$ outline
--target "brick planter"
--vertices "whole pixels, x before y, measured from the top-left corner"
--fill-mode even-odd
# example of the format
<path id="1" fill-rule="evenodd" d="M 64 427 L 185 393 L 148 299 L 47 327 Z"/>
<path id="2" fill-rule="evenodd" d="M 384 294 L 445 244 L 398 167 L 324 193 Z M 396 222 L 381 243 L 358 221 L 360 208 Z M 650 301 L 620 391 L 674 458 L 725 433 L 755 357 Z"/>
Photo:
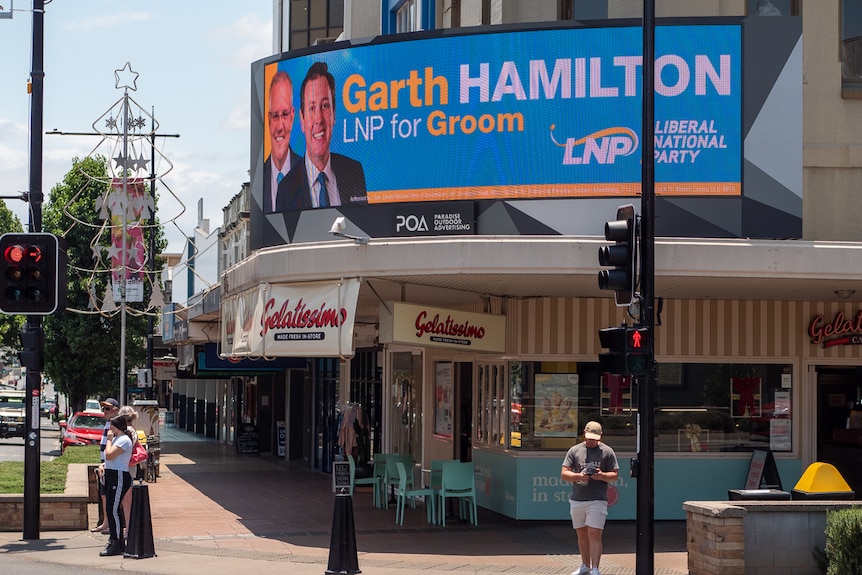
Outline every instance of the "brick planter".
<path id="1" fill-rule="evenodd" d="M 69 531 L 86 530 L 88 526 L 88 502 L 97 502 L 97 495 L 93 495 L 94 483 L 92 470 L 95 466 L 84 464 L 70 464 L 68 468 L 65 493 L 61 494 L 40 494 L 39 531 Z M 0 531 L 23 531 L 24 499 L 23 494 L 0 494 Z"/>
<path id="2" fill-rule="evenodd" d="M 804 501 L 692 501 L 684 503 L 683 508 L 686 512 L 689 575 L 820 575 L 820 571 L 812 555 L 813 548 L 825 549 L 826 511 L 854 506 L 855 501 Z"/>

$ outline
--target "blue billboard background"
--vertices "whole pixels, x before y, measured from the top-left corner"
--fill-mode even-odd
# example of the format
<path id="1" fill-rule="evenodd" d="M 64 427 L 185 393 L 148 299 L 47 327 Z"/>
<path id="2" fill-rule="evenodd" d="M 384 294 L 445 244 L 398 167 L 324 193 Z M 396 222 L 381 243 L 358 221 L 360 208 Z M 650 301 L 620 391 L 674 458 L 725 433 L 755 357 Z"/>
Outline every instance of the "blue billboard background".
<path id="1" fill-rule="evenodd" d="M 305 141 L 300 126 L 300 84 L 313 62 L 326 62 L 335 79 L 335 119 L 330 150 L 360 161 L 364 169 L 369 203 L 465 199 L 624 196 L 639 194 L 641 174 L 641 28 L 635 27 L 543 30 L 447 37 L 358 46 L 289 58 L 266 66 L 266 83 L 278 69 L 291 75 L 296 112 L 290 139 L 293 151 L 305 154 Z M 663 26 L 656 29 L 656 191 L 658 195 L 684 196 L 740 195 L 741 191 L 741 26 L 733 25 Z M 268 91 L 264 88 L 265 107 L 268 112 Z"/>

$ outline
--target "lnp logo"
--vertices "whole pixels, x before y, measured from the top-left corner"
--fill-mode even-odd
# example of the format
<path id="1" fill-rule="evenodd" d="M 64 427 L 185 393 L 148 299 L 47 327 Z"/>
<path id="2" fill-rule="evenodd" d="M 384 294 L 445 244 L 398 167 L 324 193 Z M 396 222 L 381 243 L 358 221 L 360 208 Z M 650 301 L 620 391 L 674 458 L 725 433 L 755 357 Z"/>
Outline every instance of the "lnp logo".
<path id="1" fill-rule="evenodd" d="M 428 225 L 425 219 L 424 215 L 417 216 L 412 214 L 407 216 L 401 215 L 396 215 L 396 232 L 401 232 L 405 227 L 408 232 L 429 231 Z"/>
<path id="2" fill-rule="evenodd" d="M 565 148 L 563 159 L 563 165 L 574 165 L 589 164 L 594 160 L 599 164 L 613 164 L 618 156 L 629 156 L 638 148 L 639 142 L 637 134 L 631 129 L 623 127 L 612 127 L 599 130 L 579 139 L 567 138 L 564 144 L 557 142 L 553 134 L 555 124 L 550 126 L 552 140 L 555 145 Z M 583 150 L 579 155 L 575 156 L 575 148 L 583 145 Z"/>

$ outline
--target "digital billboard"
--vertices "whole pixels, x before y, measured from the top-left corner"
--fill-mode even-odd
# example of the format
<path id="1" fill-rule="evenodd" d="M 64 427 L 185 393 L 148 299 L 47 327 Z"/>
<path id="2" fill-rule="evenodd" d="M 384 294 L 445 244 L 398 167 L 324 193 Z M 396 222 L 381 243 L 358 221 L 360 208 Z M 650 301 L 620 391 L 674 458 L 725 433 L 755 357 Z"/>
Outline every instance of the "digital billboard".
<path id="1" fill-rule="evenodd" d="M 642 39 L 640 27 L 621 27 L 528 31 L 426 39 L 356 47 L 289 58 L 266 65 L 264 99 L 267 128 L 263 144 L 268 167 L 276 163 L 271 151 L 288 145 L 297 163 L 281 154 L 282 172 L 270 197 L 270 212 L 347 204 L 546 197 L 631 196 L 640 190 Z M 659 27 L 656 36 L 655 158 L 657 195 L 739 195 L 741 167 L 741 35 L 739 26 Z M 327 198 L 319 202 L 319 173 L 325 174 Z M 279 82 L 291 87 L 289 100 L 280 95 Z"/>
<path id="2" fill-rule="evenodd" d="M 441 226 L 442 233 L 485 233 L 480 221 L 490 201 L 522 206 L 524 201 L 600 200 L 602 208 L 640 195 L 642 171 L 642 30 L 638 21 L 600 27 L 567 24 L 539 29 L 465 29 L 354 40 L 290 52 L 255 63 L 252 68 L 252 218 L 261 217 L 266 224 L 252 233 L 253 248 L 306 237 L 320 239 L 308 229 L 320 227 L 319 218 L 304 215 L 322 208 L 335 208 L 371 237 L 436 233 L 429 221 L 449 219 L 457 211 L 459 227 Z M 764 101 L 745 111 L 743 89 L 745 69 L 745 19 L 707 19 L 656 27 L 654 139 L 655 193 L 688 211 L 711 202 L 702 212 L 721 216 L 705 235 L 737 235 L 745 191 L 747 114 L 757 114 Z M 750 55 L 784 64 L 789 54 L 779 50 L 773 55 Z M 559 226 L 542 222 L 525 233 L 544 233 Z M 802 86 L 784 94 L 793 106 Z M 601 230 L 579 229 L 573 233 L 596 234 Z"/>

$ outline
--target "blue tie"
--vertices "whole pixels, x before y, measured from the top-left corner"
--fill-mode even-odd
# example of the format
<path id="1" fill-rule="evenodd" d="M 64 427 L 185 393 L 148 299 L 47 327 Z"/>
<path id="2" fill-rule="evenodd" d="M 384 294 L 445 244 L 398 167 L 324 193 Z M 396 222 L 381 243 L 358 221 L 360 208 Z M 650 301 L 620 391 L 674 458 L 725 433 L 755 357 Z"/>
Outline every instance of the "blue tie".
<path id="1" fill-rule="evenodd" d="M 277 184 L 280 184 L 284 178 L 285 177 L 283 173 L 279 172 L 277 175 Z"/>
<path id="2" fill-rule="evenodd" d="M 318 198 L 319 202 L 319 207 L 329 207 L 329 203 L 326 185 L 326 175 L 322 172 L 320 172 L 317 179 L 320 185 L 319 190 L 319 194 Z"/>

